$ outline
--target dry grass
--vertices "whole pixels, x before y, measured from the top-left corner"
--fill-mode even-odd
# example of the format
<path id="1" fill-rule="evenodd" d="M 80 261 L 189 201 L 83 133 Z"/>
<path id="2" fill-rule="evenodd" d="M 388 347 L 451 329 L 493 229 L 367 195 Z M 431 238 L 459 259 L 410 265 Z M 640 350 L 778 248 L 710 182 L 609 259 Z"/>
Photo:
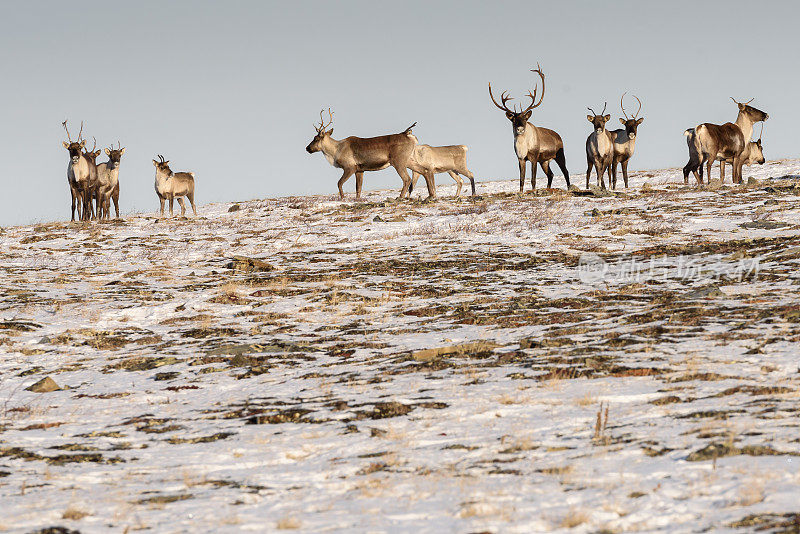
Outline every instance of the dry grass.
<path id="1" fill-rule="evenodd" d="M 277 521 L 276 526 L 277 530 L 296 530 L 301 528 L 302 524 L 300 520 L 293 516 L 285 516 Z"/>
<path id="2" fill-rule="evenodd" d="M 557 524 L 561 528 L 567 528 L 569 529 L 577 527 L 589 521 L 589 514 L 583 510 L 571 508 L 564 518 Z"/>
<path id="3" fill-rule="evenodd" d="M 92 514 L 79 508 L 71 506 L 70 506 L 64 511 L 62 515 L 62 519 L 72 520 L 76 521 L 88 516 Z"/>

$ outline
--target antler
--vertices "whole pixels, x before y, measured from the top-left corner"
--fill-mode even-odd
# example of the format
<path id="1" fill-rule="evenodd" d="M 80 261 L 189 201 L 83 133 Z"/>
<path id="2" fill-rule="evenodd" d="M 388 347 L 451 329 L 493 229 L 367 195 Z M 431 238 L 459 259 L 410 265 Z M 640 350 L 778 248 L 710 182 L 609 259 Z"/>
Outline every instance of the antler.
<path id="1" fill-rule="evenodd" d="M 96 139 L 93 135 L 93 142 L 94 144 L 92 150 L 88 152 L 93 153 L 95 151 L 96 147 Z"/>
<path id="2" fill-rule="evenodd" d="M 625 91 L 621 97 L 620 104 L 623 115 L 627 121 L 629 118 L 626 113 L 624 109 L 623 102 L 624 97 L 626 93 Z"/>
<path id="3" fill-rule="evenodd" d="M 764 122 L 763 120 L 761 123 L 761 128 L 758 140 L 758 142 L 760 142 L 763 134 Z"/>
<path id="4" fill-rule="evenodd" d="M 67 125 L 67 119 L 64 119 L 66 120 L 62 122 L 62 126 L 63 126 L 66 132 L 68 137 L 68 140 L 71 144 L 71 137 L 68 130 Z"/>
<path id="5" fill-rule="evenodd" d="M 160 155 L 156 155 L 161 159 L 161 163 L 165 163 L 165 159 L 164 156 L 159 154 Z"/>
<path id="6" fill-rule="evenodd" d="M 320 133 L 326 129 L 331 125 L 333 120 L 332 116 L 332 112 L 330 108 L 328 108 L 329 116 L 330 117 L 329 122 L 326 126 L 323 115 L 324 109 L 320 111 L 320 126 L 314 125 L 314 126 L 318 133 Z"/>
<path id="7" fill-rule="evenodd" d="M 501 92 L 501 100 L 502 104 L 498 104 L 494 98 L 492 93 L 491 82 L 489 84 L 489 91 L 490 97 L 494 104 L 500 109 L 504 111 L 513 113 L 515 112 L 508 108 L 506 104 L 509 100 L 513 100 L 513 98 L 506 95 L 507 91 Z"/>
<path id="8" fill-rule="evenodd" d="M 636 95 L 632 95 L 637 101 L 639 104 L 637 111 L 632 118 L 634 119 L 634 120 L 638 118 L 638 115 L 641 110 L 642 106 L 642 104 L 640 100 Z M 630 120 L 630 119 L 627 115 L 624 109 L 623 102 L 624 97 L 627 92 L 624 92 L 622 96 L 620 101 L 620 105 L 622 110 L 622 112 L 626 120 Z"/>
<path id="9" fill-rule="evenodd" d="M 83 121 L 81 121 L 81 125 L 78 138 L 77 140 L 79 143 L 82 139 L 82 135 Z"/>
<path id="10" fill-rule="evenodd" d="M 528 110 L 533 109 L 540 106 L 543 100 L 545 92 L 545 76 L 541 69 L 539 64 L 537 61 L 537 69 L 531 69 L 531 72 L 537 73 L 540 77 L 542 81 L 542 92 L 538 103 L 536 103 L 535 98 L 538 88 L 535 87 L 533 93 L 529 92 L 527 96 L 531 97 L 532 101 L 531 105 L 527 108 Z"/>
<path id="11" fill-rule="evenodd" d="M 730 97 L 735 103 L 740 104 L 744 104 L 746 105 L 750 103 L 755 99 L 753 98 L 752 97 L 749 101 L 745 102 L 739 102 L 732 97 Z"/>
<path id="12" fill-rule="evenodd" d="M 590 111 L 591 111 L 593 115 L 598 116 L 598 115 L 592 108 L 588 107 L 586 108 Z M 605 101 L 603 110 L 600 115 L 604 115 L 606 109 L 607 103 Z"/>

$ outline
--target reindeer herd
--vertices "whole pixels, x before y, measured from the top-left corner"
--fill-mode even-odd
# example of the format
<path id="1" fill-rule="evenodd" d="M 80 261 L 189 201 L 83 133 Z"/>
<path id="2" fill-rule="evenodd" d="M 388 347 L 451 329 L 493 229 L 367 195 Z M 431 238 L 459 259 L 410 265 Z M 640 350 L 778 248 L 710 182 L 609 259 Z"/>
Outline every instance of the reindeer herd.
<path id="1" fill-rule="evenodd" d="M 460 195 L 464 176 L 470 180 L 472 196 L 476 194 L 475 179 L 466 162 L 467 145 L 456 145 L 435 147 L 420 143 L 412 131 L 416 122 L 400 133 L 368 138 L 350 137 L 339 140 L 333 139 L 333 112 L 328 108 L 328 120 L 320 111 L 320 123 L 315 126 L 316 134 L 306 148 L 309 153 L 321 152 L 331 165 L 343 171 L 337 185 L 340 199 L 346 198 L 342 187 L 353 174 L 356 178 L 356 200 L 361 198 L 364 172 L 394 168 L 402 180 L 400 198 L 408 198 L 421 175 L 425 178 L 429 199 L 436 197 L 434 176 L 447 172 L 457 183 L 456 196 Z M 684 183 L 688 185 L 690 172 L 702 185 L 704 165 L 710 181 L 712 163 L 720 161 L 720 176 L 723 183 L 725 163 L 732 165 L 734 183 L 742 182 L 742 165 L 764 164 L 761 138 L 751 141 L 755 122 L 767 121 L 767 113 L 734 99 L 739 109 L 735 123 L 716 124 L 704 123 L 685 131 L 690 159 L 683 169 Z M 119 167 L 125 148 L 120 144 L 104 149 L 109 161 L 97 165 L 96 158 L 102 153 L 96 146 L 96 138 L 92 150 L 86 150 L 86 140 L 82 138 L 83 122 L 77 140 L 73 141 L 64 120 L 68 141 L 63 143 L 70 156 L 67 173 L 72 202 L 72 221 L 77 211 L 79 220 L 109 219 L 111 201 L 119 219 Z M 519 165 L 519 192 L 524 192 L 527 163 L 531 163 L 531 188 L 536 189 L 537 164 L 547 177 L 547 187 L 551 189 L 554 176 L 549 164 L 554 160 L 563 173 L 567 188 L 571 187 L 562 138 L 556 131 L 530 123 L 532 112 L 542 104 L 545 94 L 545 75 L 539 65 L 531 71 L 541 79 L 541 94 L 537 83 L 527 95 L 531 102 L 526 108 L 509 107 L 510 95 L 503 91 L 499 104 L 493 95 L 491 82 L 488 87 L 491 102 L 503 112 L 511 123 L 515 150 Z M 609 186 L 615 190 L 617 183 L 617 168 L 621 167 L 625 187 L 629 187 L 628 164 L 634 154 L 638 128 L 645 119 L 640 116 L 642 101 L 634 95 L 639 107 L 631 118 L 624 110 L 624 92 L 620 100 L 622 129 L 607 130 L 611 115 L 606 113 L 607 101 L 598 115 L 591 107 L 587 118 L 593 128 L 586 141 L 586 188 L 590 189 L 590 178 L 593 169 L 601 189 L 606 189 L 605 176 L 608 175 Z M 173 172 L 164 156 L 153 162 L 155 169 L 155 190 L 160 202 L 160 215 L 164 217 L 165 203 L 169 200 L 169 213 L 173 216 L 173 201 L 177 199 L 183 217 L 186 212 L 183 196 L 188 199 L 196 217 L 194 198 L 195 182 L 193 172 Z"/>
<path id="2" fill-rule="evenodd" d="M 319 124 L 315 125 L 316 135 L 306 149 L 309 153 L 322 152 L 329 164 L 344 171 L 338 182 L 339 196 L 344 199 L 343 185 L 351 175 L 356 174 L 356 198 L 360 200 L 364 172 L 394 167 L 403 182 L 400 198 L 408 197 L 420 175 L 425 177 L 430 198 L 436 198 L 434 174 L 447 172 L 457 182 L 457 197 L 463 185 L 462 175 L 469 178 L 475 195 L 474 175 L 466 168 L 466 145 L 435 147 L 419 144 L 411 130 L 415 123 L 401 133 L 369 138 L 350 137 L 340 140 L 332 139 L 332 113 L 329 108 L 327 125 L 321 111 Z M 689 161 L 684 168 L 684 181 L 688 185 L 688 173 L 693 172 L 699 185 L 703 183 L 703 164 L 707 166 L 710 184 L 711 164 L 720 160 L 720 172 L 723 183 L 725 162 L 733 165 L 733 183 L 741 183 L 743 164 L 764 163 L 761 139 L 750 141 L 755 123 L 765 121 L 769 115 L 747 104 L 734 101 L 740 109 L 736 122 L 720 125 L 704 123 L 685 131 L 689 147 Z M 561 136 L 555 131 L 535 125 L 530 121 L 533 110 L 542 104 L 545 93 L 545 76 L 539 65 L 533 71 L 541 80 L 541 94 L 537 85 L 526 95 L 532 102 L 525 108 L 507 107 L 512 98 L 504 91 L 498 104 L 489 82 L 489 97 L 496 107 L 503 111 L 512 125 L 515 152 L 519 163 L 519 191 L 524 191 L 527 163 L 531 163 L 531 188 L 536 189 L 537 164 L 548 178 L 547 187 L 552 187 L 553 177 L 550 162 L 554 160 L 561 170 L 568 189 L 571 185 Z M 605 190 L 605 174 L 614 190 L 617 184 L 617 168 L 621 167 L 625 187 L 629 187 L 628 164 L 634 154 L 638 128 L 644 120 L 639 114 L 643 105 L 637 96 L 638 109 L 631 118 L 624 110 L 624 92 L 620 100 L 622 128 L 612 131 L 605 129 L 612 116 L 606 113 L 607 102 L 600 114 L 589 108 L 592 114 L 586 116 L 593 128 L 586 141 L 587 170 L 585 187 L 589 189 L 592 169 L 597 175 L 598 185 Z M 412 171 L 414 179 L 409 179 L 408 170 Z"/>

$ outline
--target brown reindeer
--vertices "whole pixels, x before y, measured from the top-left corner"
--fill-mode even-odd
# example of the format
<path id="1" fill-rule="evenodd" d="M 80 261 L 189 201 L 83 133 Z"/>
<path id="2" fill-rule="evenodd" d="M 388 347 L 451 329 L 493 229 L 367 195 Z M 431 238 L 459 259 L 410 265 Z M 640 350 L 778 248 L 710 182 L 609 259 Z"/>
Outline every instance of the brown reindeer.
<path id="1" fill-rule="evenodd" d="M 550 168 L 550 161 L 554 159 L 562 171 L 568 188 L 570 184 L 569 174 L 566 167 L 564 150 L 562 138 L 555 131 L 541 127 L 537 127 L 527 121 L 531 118 L 532 110 L 540 106 L 543 100 L 545 92 L 545 76 L 537 63 L 537 69 L 530 71 L 539 74 L 542 82 L 542 92 L 538 102 L 536 100 L 537 87 L 532 94 L 529 90 L 527 97 L 531 98 L 531 103 L 527 108 L 518 110 L 507 108 L 507 102 L 513 99 L 502 92 L 500 104 L 493 97 L 491 83 L 489 83 L 489 91 L 490 97 L 495 106 L 505 112 L 507 118 L 511 121 L 514 138 L 514 145 L 519 165 L 520 194 L 524 191 L 524 185 L 527 162 L 531 162 L 532 168 L 531 182 L 532 188 L 536 188 L 537 163 L 548 177 L 548 188 L 552 188 L 553 173 Z"/>
<path id="2" fill-rule="evenodd" d="M 593 124 L 593 131 L 588 137 L 586 143 L 587 167 L 586 180 L 586 188 L 589 189 L 590 175 L 593 166 L 598 176 L 598 183 L 605 190 L 604 174 L 608 172 L 610 186 L 612 181 L 611 169 L 613 158 L 613 140 L 611 134 L 605 127 L 606 123 L 610 120 L 610 115 L 604 115 L 606 109 L 607 101 L 601 114 L 597 114 L 590 108 L 586 108 L 593 113 L 587 116 L 588 121 Z"/>
<path id="3" fill-rule="evenodd" d="M 72 198 L 72 220 L 75 220 L 76 203 L 78 207 L 78 218 L 83 221 L 88 221 L 92 214 L 92 200 L 93 188 L 97 178 L 97 169 L 93 161 L 83 152 L 86 142 L 82 137 L 82 122 L 78 138 L 74 143 L 67 127 L 66 119 L 62 124 L 68 136 L 68 142 L 63 142 L 63 146 L 69 151 L 70 159 L 67 170 L 67 176 Z"/>
<path id="4" fill-rule="evenodd" d="M 610 131 L 613 142 L 612 177 L 611 187 L 615 190 L 617 181 L 617 164 L 621 165 L 625 188 L 629 186 L 628 174 L 628 162 L 634 153 L 638 127 L 643 122 L 644 118 L 637 118 L 642 106 L 638 97 L 633 95 L 640 105 L 633 117 L 628 117 L 623 105 L 623 100 L 626 93 L 623 93 L 620 102 L 621 108 L 624 118 L 619 119 L 624 128 Z"/>
<path id="5" fill-rule="evenodd" d="M 316 135 L 305 149 L 311 154 L 321 151 L 331 165 L 342 170 L 342 175 L 338 182 L 339 197 L 344 200 L 343 186 L 350 176 L 356 174 L 356 200 L 361 198 L 364 172 L 381 170 L 392 166 L 401 178 L 403 183 L 400 198 L 408 197 L 411 181 L 407 169 L 417 142 L 411 131 L 416 122 L 400 133 L 368 138 L 350 137 L 340 140 L 332 139 L 333 128 L 328 129 L 332 123 L 332 112 L 328 109 L 330 121 L 325 124 L 322 110 L 320 114 L 320 125 L 315 125 Z M 430 199 L 435 197 L 435 187 L 432 174 L 428 173 L 426 180 Z"/>
<path id="6" fill-rule="evenodd" d="M 768 114 L 749 105 L 753 99 L 745 103 L 738 102 L 731 97 L 738 107 L 739 112 L 735 123 L 727 123 L 720 125 L 709 123 L 703 123 L 694 128 L 687 129 L 684 133 L 687 137 L 687 142 L 689 150 L 689 161 L 683 169 L 684 183 L 688 185 L 688 176 L 691 171 L 694 175 L 698 184 L 703 184 L 702 165 L 706 165 L 709 184 L 711 179 L 711 169 L 713 162 L 721 158 L 724 162 L 730 160 L 733 168 L 733 183 L 741 183 L 742 166 L 745 162 L 745 151 L 752 136 L 754 123 L 768 120 Z"/>

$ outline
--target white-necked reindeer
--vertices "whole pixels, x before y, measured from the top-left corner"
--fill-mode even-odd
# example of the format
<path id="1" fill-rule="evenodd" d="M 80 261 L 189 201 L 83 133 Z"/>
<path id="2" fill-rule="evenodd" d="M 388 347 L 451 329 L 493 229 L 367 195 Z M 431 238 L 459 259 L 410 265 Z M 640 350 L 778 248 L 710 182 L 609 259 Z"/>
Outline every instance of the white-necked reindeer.
<path id="1" fill-rule="evenodd" d="M 195 216 L 197 215 L 194 201 L 195 181 L 193 172 L 180 172 L 174 173 L 169 167 L 169 161 L 164 159 L 163 155 L 158 155 L 160 162 L 154 159 L 153 162 L 155 169 L 155 189 L 160 201 L 160 216 L 164 216 L 165 201 L 169 199 L 169 208 L 170 216 L 173 216 L 173 200 L 176 198 L 181 208 L 181 216 L 185 215 L 186 209 L 183 199 L 184 195 L 188 198 Z"/>
<path id="2" fill-rule="evenodd" d="M 83 123 L 81 123 L 81 127 L 77 141 L 73 142 L 69 133 L 66 119 L 62 124 L 68 136 L 68 142 L 63 142 L 63 146 L 68 150 L 70 158 L 67 170 L 67 176 L 72 198 L 72 215 L 71 220 L 75 220 L 76 204 L 78 209 L 78 220 L 87 221 L 91 216 L 92 211 L 91 207 L 93 187 L 96 181 L 97 171 L 95 164 L 83 151 L 86 141 L 81 138 Z"/>
<path id="3" fill-rule="evenodd" d="M 593 124 L 593 131 L 588 137 L 586 143 L 587 166 L 586 181 L 586 188 L 589 189 L 590 175 L 593 166 L 598 176 L 598 183 L 605 190 L 604 174 L 608 171 L 610 183 L 612 181 L 611 174 L 611 168 L 613 157 L 613 142 L 611 134 L 605 127 L 606 123 L 610 120 L 610 115 L 604 115 L 607 103 L 604 103 L 604 107 L 601 114 L 597 114 L 590 108 L 586 108 L 593 113 L 587 116 L 588 121 Z"/>
<path id="4" fill-rule="evenodd" d="M 108 162 L 102 163 L 97 166 L 98 174 L 98 190 L 97 194 L 98 212 L 98 218 L 102 218 L 106 219 L 110 218 L 110 205 L 113 197 L 116 211 L 116 217 L 119 218 L 118 196 L 119 188 L 119 170 L 121 162 L 121 158 L 126 149 L 119 144 L 118 148 L 110 147 L 105 149 L 105 153 L 109 158 Z"/>
<path id="5" fill-rule="evenodd" d="M 624 118 L 619 119 L 624 128 L 615 130 L 610 132 L 613 140 L 612 181 L 611 186 L 615 190 L 617 181 L 617 164 L 621 165 L 625 188 L 629 186 L 628 176 L 628 162 L 634 153 L 638 126 L 643 122 L 644 118 L 637 118 L 642 106 L 638 97 L 634 96 L 640 105 L 633 117 L 628 117 L 624 109 L 623 100 L 626 93 L 623 93 L 620 102 L 621 108 Z"/>

